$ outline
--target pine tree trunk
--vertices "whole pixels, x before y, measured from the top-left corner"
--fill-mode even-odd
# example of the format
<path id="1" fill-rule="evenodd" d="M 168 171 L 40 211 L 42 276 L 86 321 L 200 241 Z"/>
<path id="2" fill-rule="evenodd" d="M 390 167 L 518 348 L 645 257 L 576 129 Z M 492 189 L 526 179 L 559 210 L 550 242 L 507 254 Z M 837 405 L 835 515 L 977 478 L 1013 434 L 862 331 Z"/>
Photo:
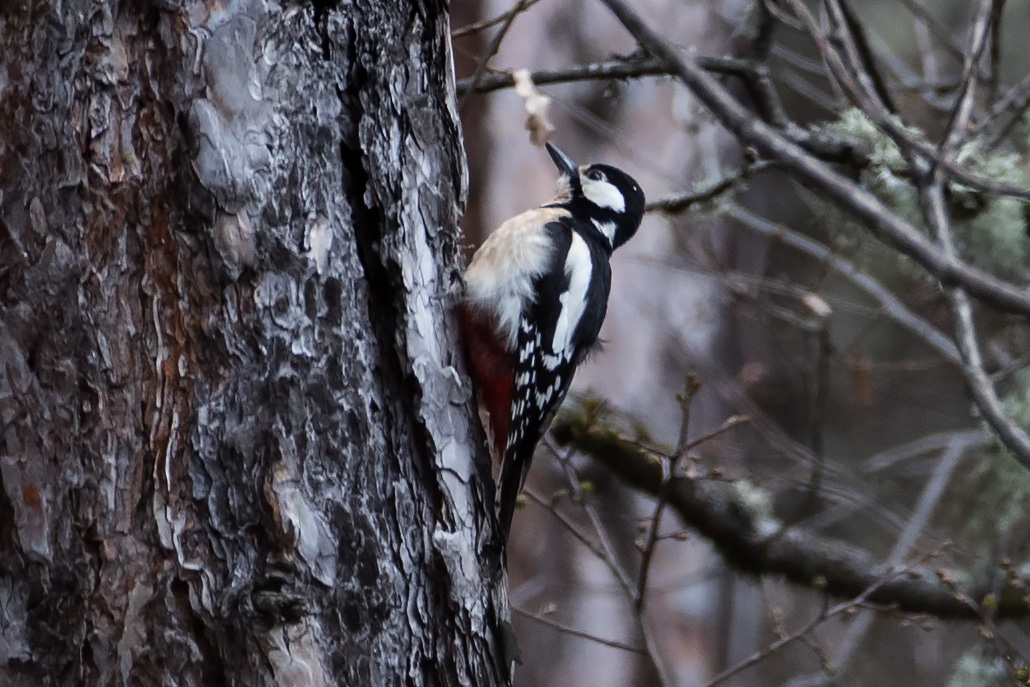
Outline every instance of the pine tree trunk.
<path id="1" fill-rule="evenodd" d="M 507 678 L 498 631 L 507 615 L 500 561 L 487 516 L 490 472 L 448 312 L 458 253 L 456 222 L 465 186 L 465 168 L 453 97 L 446 5 L 435 2 L 271 3 L 257 0 L 114 2 L 18 0 L 0 4 L 0 467 L 0 685 L 257 685 L 504 684 Z"/>

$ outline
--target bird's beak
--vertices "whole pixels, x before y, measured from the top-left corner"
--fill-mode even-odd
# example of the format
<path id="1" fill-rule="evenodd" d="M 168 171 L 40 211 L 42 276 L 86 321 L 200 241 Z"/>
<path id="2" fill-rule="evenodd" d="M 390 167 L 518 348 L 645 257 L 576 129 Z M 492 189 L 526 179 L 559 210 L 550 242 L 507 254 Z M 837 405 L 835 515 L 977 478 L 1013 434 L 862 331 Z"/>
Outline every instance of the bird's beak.
<path id="1" fill-rule="evenodd" d="M 555 146 L 548 142 L 545 145 L 553 161 L 560 173 L 566 175 L 570 180 L 575 179 L 578 175 L 578 169 L 574 162 L 563 152 Z"/>

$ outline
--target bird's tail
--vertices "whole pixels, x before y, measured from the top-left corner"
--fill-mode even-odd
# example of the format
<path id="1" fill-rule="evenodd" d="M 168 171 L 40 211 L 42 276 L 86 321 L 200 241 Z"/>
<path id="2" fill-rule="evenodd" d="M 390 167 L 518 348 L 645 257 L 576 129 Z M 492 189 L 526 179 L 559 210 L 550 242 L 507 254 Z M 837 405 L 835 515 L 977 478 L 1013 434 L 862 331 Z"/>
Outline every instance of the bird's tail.
<path id="1" fill-rule="evenodd" d="M 501 533 L 505 542 L 507 542 L 516 505 L 518 496 L 524 484 L 534 452 L 536 442 L 523 440 L 507 448 L 503 457 L 499 473 L 495 506 Z"/>

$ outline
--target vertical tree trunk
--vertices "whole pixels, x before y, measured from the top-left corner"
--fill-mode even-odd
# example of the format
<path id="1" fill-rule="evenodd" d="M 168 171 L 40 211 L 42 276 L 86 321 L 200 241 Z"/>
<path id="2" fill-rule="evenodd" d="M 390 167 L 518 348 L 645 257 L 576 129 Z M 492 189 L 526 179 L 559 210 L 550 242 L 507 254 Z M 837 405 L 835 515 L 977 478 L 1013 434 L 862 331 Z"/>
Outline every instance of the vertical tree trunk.
<path id="1" fill-rule="evenodd" d="M 498 684 L 508 681 L 497 631 L 508 617 L 501 569 L 487 514 L 489 469 L 446 313 L 457 259 L 456 221 L 466 181 L 450 71 L 447 7 L 439 2 L 268 3 L 260 0 L 113 2 L 24 0 L 0 5 L 0 387 L 0 684 L 292 684 Z"/>

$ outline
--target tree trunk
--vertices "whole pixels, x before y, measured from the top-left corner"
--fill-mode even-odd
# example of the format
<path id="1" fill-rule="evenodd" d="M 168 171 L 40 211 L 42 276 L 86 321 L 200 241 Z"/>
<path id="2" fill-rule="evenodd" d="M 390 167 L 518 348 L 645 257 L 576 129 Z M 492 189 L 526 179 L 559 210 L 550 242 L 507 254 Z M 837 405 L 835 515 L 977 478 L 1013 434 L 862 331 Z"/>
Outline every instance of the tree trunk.
<path id="1" fill-rule="evenodd" d="M 276 3 L 157 0 L 142 3 L 18 0 L 0 4 L 0 491 L 0 685 L 504 684 L 508 679 L 502 641 L 508 613 L 502 569 L 489 518 L 489 465 L 448 313 L 457 264 L 457 218 L 466 182 L 453 96 L 446 4 L 435 2 Z"/>

